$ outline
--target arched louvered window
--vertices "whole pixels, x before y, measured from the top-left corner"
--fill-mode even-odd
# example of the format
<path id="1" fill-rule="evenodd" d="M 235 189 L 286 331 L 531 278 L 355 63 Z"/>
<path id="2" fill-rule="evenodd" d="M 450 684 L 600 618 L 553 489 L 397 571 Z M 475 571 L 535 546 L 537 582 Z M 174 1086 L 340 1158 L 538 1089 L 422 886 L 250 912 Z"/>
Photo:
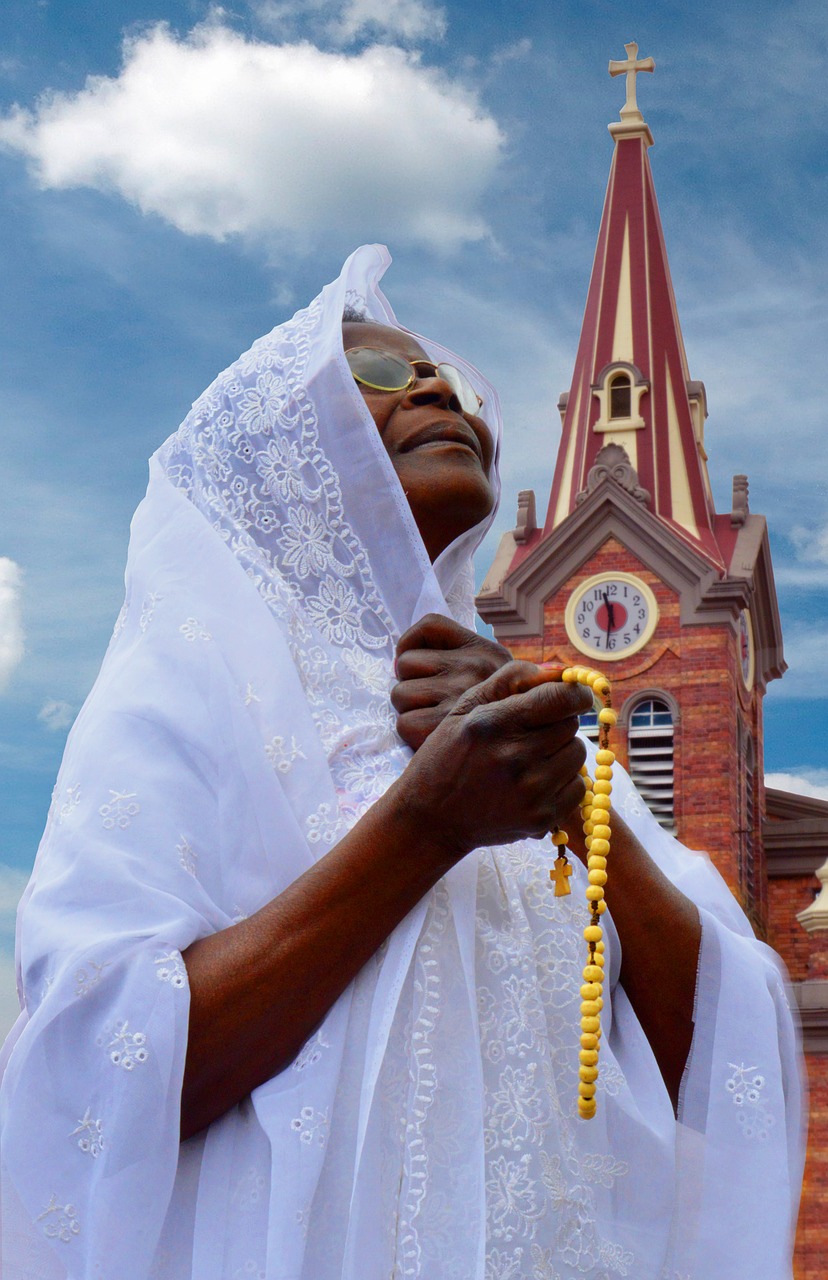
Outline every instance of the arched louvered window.
<path id="1" fill-rule="evenodd" d="M 627 372 L 621 372 L 613 376 L 610 385 L 610 420 L 630 418 L 632 410 L 632 386 L 630 376 Z"/>
<path id="2" fill-rule="evenodd" d="M 661 826 L 672 832 L 674 828 L 674 788 L 673 784 L 674 730 L 672 711 L 666 701 L 658 698 L 649 698 L 638 703 L 630 715 L 628 731 L 628 750 L 630 774 L 640 794 Z"/>

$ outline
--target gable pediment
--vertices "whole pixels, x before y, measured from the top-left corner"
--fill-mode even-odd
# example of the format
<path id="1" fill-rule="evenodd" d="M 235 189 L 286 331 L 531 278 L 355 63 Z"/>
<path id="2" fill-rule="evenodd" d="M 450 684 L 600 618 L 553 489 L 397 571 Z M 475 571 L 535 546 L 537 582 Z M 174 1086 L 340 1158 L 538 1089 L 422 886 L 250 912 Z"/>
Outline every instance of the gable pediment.
<path id="1" fill-rule="evenodd" d="M 477 597 L 477 608 L 483 618 L 515 637 L 543 634 L 543 604 L 593 557 L 609 538 L 615 538 L 680 597 L 682 622 L 709 621 L 710 617 L 696 619 L 697 606 L 718 577 L 718 570 L 665 522 L 648 511 L 628 490 L 608 477 L 595 486 L 578 507 L 522 560 L 515 569 L 507 572 L 499 584 L 494 582 Z"/>

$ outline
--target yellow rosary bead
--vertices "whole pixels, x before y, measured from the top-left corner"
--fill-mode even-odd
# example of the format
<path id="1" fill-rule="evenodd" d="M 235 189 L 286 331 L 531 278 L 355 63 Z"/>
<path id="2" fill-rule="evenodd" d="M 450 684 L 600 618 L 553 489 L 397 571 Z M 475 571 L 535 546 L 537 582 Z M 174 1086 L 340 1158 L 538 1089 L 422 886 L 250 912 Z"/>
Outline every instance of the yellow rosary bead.
<path id="1" fill-rule="evenodd" d="M 583 1000 L 593 1000 L 601 995 L 601 987 L 596 983 L 585 982 L 580 989 L 580 993 Z"/>
<path id="2" fill-rule="evenodd" d="M 589 884 L 597 886 L 604 886 L 607 882 L 607 872 L 604 870 L 592 869 L 588 871 L 588 880 Z"/>
<path id="3" fill-rule="evenodd" d="M 599 1030 L 600 1024 L 599 1018 L 596 1016 L 583 1016 L 581 1019 L 581 1028 L 584 1033 L 591 1032 L 597 1034 Z"/>
<path id="4" fill-rule="evenodd" d="M 589 884 L 586 890 L 586 897 L 588 902 L 600 902 L 604 896 L 604 890 L 602 886 L 600 886 Z"/>
<path id="5" fill-rule="evenodd" d="M 596 794 L 597 795 L 609 796 L 612 791 L 612 784 L 609 780 L 603 779 L 599 779 L 593 783 L 593 800 Z"/>
<path id="6" fill-rule="evenodd" d="M 582 1048 L 579 1052 L 579 1061 L 582 1065 L 589 1066 L 594 1066 L 597 1064 L 599 1055 L 595 1048 L 587 1049 Z"/>
<path id="7" fill-rule="evenodd" d="M 596 1081 L 598 1076 L 598 1070 L 597 1066 L 590 1066 L 582 1065 L 579 1070 L 579 1076 L 580 1080 L 586 1083 L 592 1083 Z"/>
<path id="8" fill-rule="evenodd" d="M 582 1033 L 580 1037 L 580 1043 L 582 1047 L 582 1051 L 596 1051 L 596 1061 L 597 1055 L 598 1037 L 593 1033 Z"/>
<path id="9" fill-rule="evenodd" d="M 606 902 L 602 900 L 598 900 L 592 904 L 599 914 L 602 914 L 606 909 Z"/>
<path id="10" fill-rule="evenodd" d="M 590 1099 L 594 1097 L 596 1090 L 596 1085 L 592 1082 L 588 1083 L 584 1082 L 579 1082 L 578 1090 L 579 1096 L 586 1099 Z"/>
<path id="11" fill-rule="evenodd" d="M 609 854 L 610 848 L 610 842 L 606 839 L 596 838 L 593 834 L 590 850 L 594 855 L 605 857 Z"/>
<path id="12" fill-rule="evenodd" d="M 598 720 L 599 724 L 604 724 L 610 726 L 614 726 L 617 722 L 618 716 L 616 711 L 608 707 L 604 707 L 598 714 Z"/>
<path id="13" fill-rule="evenodd" d="M 607 862 L 607 858 L 602 855 L 595 854 L 590 851 L 588 859 L 588 870 L 606 870 Z"/>
<path id="14" fill-rule="evenodd" d="M 603 971 L 600 966 L 593 964 L 589 964 L 584 967 L 583 975 L 584 981 L 600 984 L 603 980 Z"/>
<path id="15" fill-rule="evenodd" d="M 552 835 L 552 841 L 556 846 L 563 845 L 568 845 L 569 839 L 568 833 L 562 830 L 557 830 Z"/>
<path id="16" fill-rule="evenodd" d="M 603 951 L 603 941 L 602 943 L 603 933 L 599 925 L 590 924 L 583 930 L 583 936 L 585 941 L 596 944 L 596 951 Z"/>
<path id="17" fill-rule="evenodd" d="M 592 834 L 594 838 L 610 840 L 612 832 L 610 826 L 605 824 L 593 824 L 593 829 Z"/>
<path id="18" fill-rule="evenodd" d="M 597 751 L 596 756 L 596 763 L 600 766 L 611 766 L 615 761 L 615 754 L 607 748 L 602 748 Z"/>
<path id="19" fill-rule="evenodd" d="M 581 1002 L 580 1009 L 582 1017 L 596 1017 L 600 1011 L 600 1008 L 598 1002 L 594 1000 L 585 1000 Z"/>
<path id="20" fill-rule="evenodd" d="M 595 824 L 599 824 L 603 823 L 609 826 L 610 820 L 611 801 L 609 797 L 601 796 L 596 796 L 591 809 L 590 820 Z"/>
<path id="21" fill-rule="evenodd" d="M 612 776 L 612 767 L 608 765 L 597 765 L 595 769 L 596 781 L 599 782 L 607 782 L 611 780 Z"/>
<path id="22" fill-rule="evenodd" d="M 594 1098 L 589 1100 L 579 1097 L 578 1102 L 579 1117 L 585 1119 L 590 1119 L 594 1117 L 596 1113 L 596 1104 Z"/>

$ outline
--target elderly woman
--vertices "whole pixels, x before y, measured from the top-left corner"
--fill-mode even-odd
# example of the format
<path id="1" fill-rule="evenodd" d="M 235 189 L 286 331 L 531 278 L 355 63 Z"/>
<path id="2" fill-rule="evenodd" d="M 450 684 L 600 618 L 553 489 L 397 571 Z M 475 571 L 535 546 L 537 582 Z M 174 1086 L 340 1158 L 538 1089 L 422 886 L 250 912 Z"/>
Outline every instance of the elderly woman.
<path id="1" fill-rule="evenodd" d="M 3 1280 L 43 1277 L 191 1280 L 367 1280 L 407 1276 L 451 1280 L 779 1277 L 789 1274 L 790 1228 L 800 1162 L 796 1050 L 779 970 L 704 857 L 686 852 L 656 827 L 625 778 L 616 787 L 599 1112 L 588 1122 L 577 1117 L 580 986 L 587 915 L 580 865 L 569 898 L 551 896 L 549 829 L 577 806 L 586 751 L 576 721 L 591 699 L 474 635 L 470 557 L 495 512 L 500 419 L 493 390 L 461 360 L 399 328 L 377 285 L 388 256 L 372 246 L 357 252 L 313 305 L 260 341 L 210 387 L 152 462 L 149 491 L 133 522 L 125 605 L 97 683 L 70 736 L 47 829 L 21 913 L 19 958 L 24 1011 L 6 1047 L 2 1100 Z"/>

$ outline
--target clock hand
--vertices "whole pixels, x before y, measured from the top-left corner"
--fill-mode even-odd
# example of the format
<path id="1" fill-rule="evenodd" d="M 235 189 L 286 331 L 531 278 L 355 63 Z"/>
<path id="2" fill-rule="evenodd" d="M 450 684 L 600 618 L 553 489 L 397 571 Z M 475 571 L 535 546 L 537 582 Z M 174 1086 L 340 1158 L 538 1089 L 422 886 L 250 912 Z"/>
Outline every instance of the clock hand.
<path id="1" fill-rule="evenodd" d="M 606 591 L 601 594 L 607 611 L 607 625 L 606 630 L 607 640 L 609 640 L 610 632 L 615 629 L 614 605 L 610 600 Z"/>

